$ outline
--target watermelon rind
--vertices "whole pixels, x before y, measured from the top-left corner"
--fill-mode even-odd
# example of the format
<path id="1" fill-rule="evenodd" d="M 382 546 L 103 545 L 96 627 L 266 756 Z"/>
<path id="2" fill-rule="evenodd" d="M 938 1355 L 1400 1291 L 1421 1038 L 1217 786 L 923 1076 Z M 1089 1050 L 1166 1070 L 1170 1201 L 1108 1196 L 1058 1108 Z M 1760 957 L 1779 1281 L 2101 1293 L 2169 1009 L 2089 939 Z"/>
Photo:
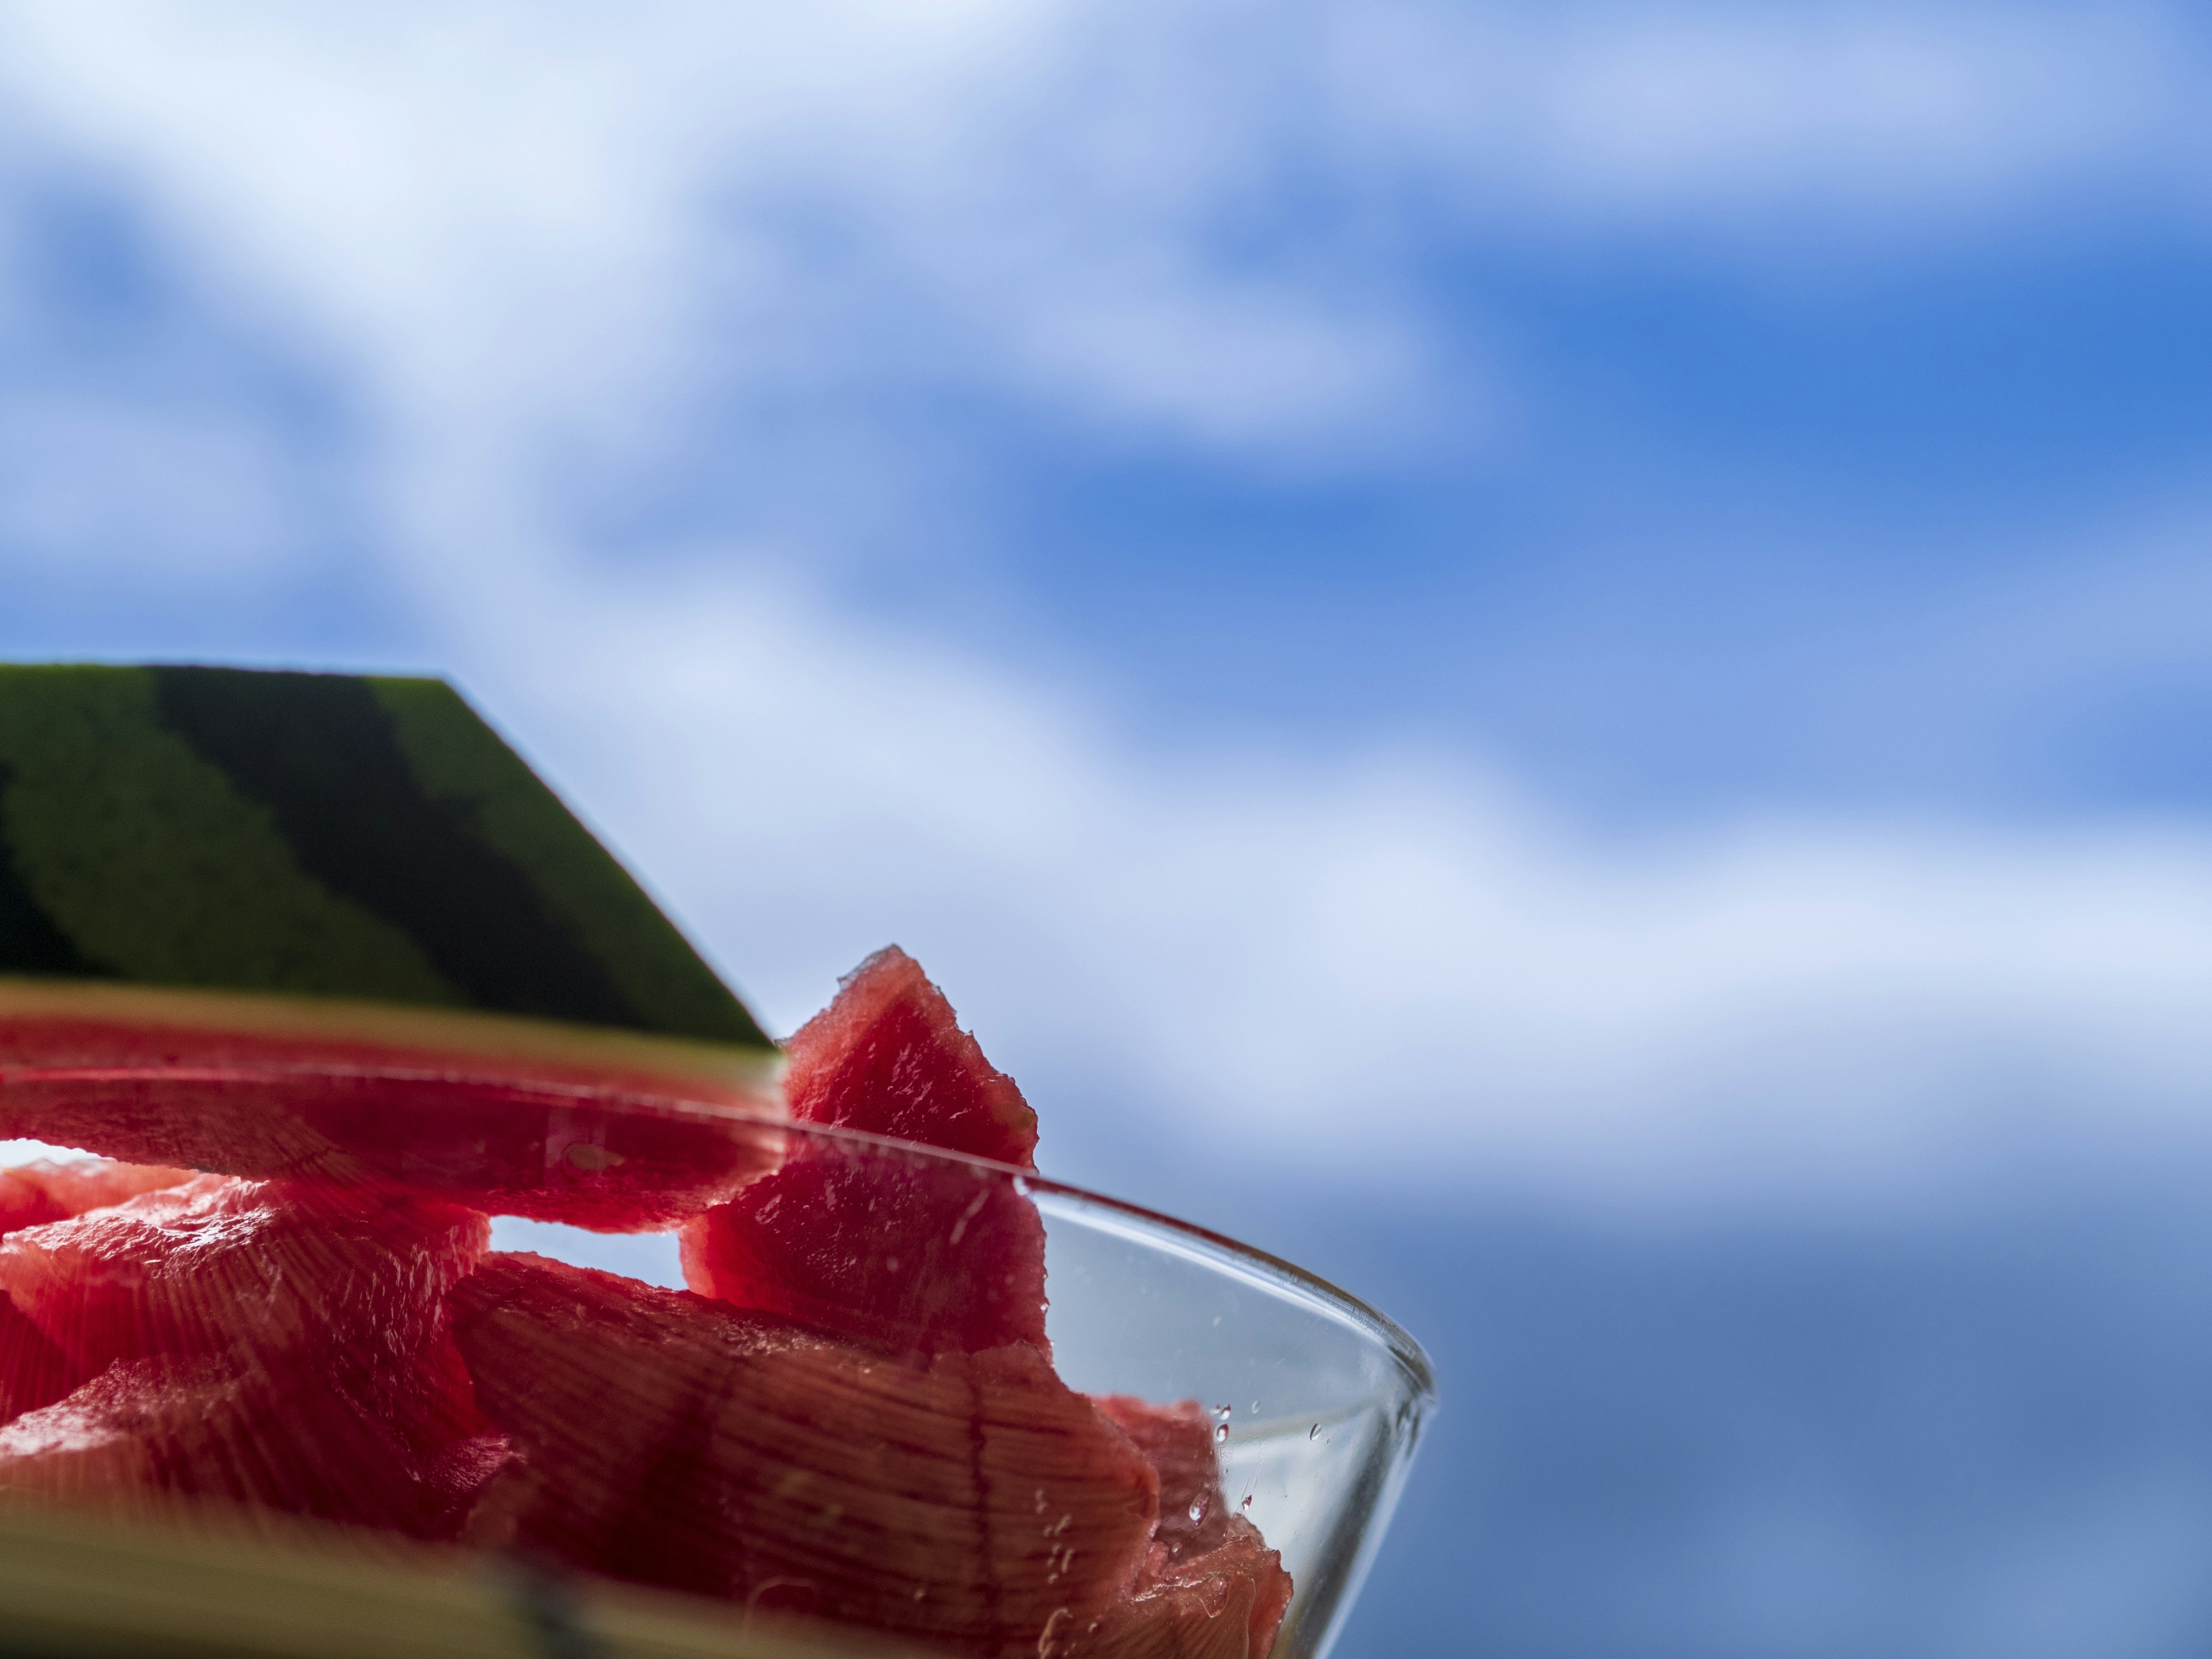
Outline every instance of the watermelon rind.
<path id="1" fill-rule="evenodd" d="M 155 1063 L 234 1066 L 246 1069 L 388 1066 L 463 1075 L 665 1088 L 678 1095 L 735 1100 L 778 1111 L 783 1057 L 776 1049 L 704 1042 L 545 1019 L 325 997 L 240 994 L 0 975 L 0 1088 L 28 1072 L 115 1063 L 126 1054 L 158 1055 Z"/>
<path id="2" fill-rule="evenodd" d="M 203 667 L 0 665 L 0 974 L 243 993 L 283 993 L 520 1016 L 765 1051 L 772 1046 L 749 1012 L 611 853 L 453 689 L 443 681 Z"/>

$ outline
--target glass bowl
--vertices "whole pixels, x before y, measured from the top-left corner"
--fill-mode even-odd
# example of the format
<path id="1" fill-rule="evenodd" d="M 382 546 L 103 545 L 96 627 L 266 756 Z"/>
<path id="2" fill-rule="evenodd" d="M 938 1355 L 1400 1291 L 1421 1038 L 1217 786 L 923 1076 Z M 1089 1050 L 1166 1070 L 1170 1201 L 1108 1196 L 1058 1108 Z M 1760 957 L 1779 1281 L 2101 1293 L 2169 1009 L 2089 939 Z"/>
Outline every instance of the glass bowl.
<path id="1" fill-rule="evenodd" d="M 738 1620 L 827 1622 L 919 1650 L 1066 1659 L 1321 1659 L 1378 1544 L 1435 1395 L 1427 1358 L 1389 1320 L 1305 1272 L 1199 1228 L 1006 1166 L 652 1087 L 354 1065 L 16 1067 L 0 1076 L 0 1127 L 13 1173 L 1 1175 L 0 1495 L 102 1516 L 493 1558 L 544 1582 L 617 1580 L 711 1600 Z M 26 1163 L 49 1148 L 169 1168 L 166 1176 Z"/>

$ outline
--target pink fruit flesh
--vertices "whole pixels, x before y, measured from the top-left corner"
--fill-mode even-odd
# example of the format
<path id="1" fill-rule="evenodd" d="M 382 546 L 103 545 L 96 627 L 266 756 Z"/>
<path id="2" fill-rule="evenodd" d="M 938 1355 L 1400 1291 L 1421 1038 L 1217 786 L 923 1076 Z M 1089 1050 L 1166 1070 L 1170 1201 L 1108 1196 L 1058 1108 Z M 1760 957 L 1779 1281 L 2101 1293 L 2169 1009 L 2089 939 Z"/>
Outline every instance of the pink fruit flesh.
<path id="1" fill-rule="evenodd" d="M 1034 1651 L 1054 1620 L 1101 1618 L 1141 1568 L 1156 1510 L 1156 1475 L 1127 1438 L 1025 1345 L 905 1363 L 780 1319 L 535 1258 L 494 1255 L 455 1291 L 456 1332 L 486 1414 L 513 1439 L 525 1466 L 487 1490 L 471 1537 L 509 1540 L 595 1571 L 822 1616 L 977 1655 Z"/>
<path id="2" fill-rule="evenodd" d="M 639 1109 L 639 1103 L 667 1094 L 671 1079 L 613 1060 L 599 1066 L 448 1049 L 268 1036 L 248 1032 L 139 1025 L 79 1018 L 14 1018 L 0 1020 L 0 1138 L 29 1138 L 148 1164 L 181 1166 L 246 1176 L 399 1186 L 473 1208 L 614 1231 L 665 1229 L 717 1201 L 778 1159 L 781 1138 L 744 1121 L 763 1110 L 759 1097 L 732 1083 L 686 1077 L 677 1092 L 708 1111 Z"/>
<path id="3" fill-rule="evenodd" d="M 921 1158 L 899 1169 L 894 1154 L 867 1156 L 837 1144 L 795 1139 L 787 1164 L 685 1225 L 682 1244 L 686 1283 L 702 1295 L 817 1323 L 892 1352 L 975 1352 L 1018 1341 L 1045 1347 L 1044 1229 L 1033 1205 L 1005 1172 Z M 836 1000 L 793 1037 L 787 1089 L 793 1115 L 1027 1167 L 1035 1151 L 1035 1117 L 1012 1080 L 993 1068 L 919 966 L 894 946 L 871 957 L 844 981 Z"/>
<path id="4" fill-rule="evenodd" d="M 194 1177 L 190 1169 L 122 1164 L 101 1158 L 65 1162 L 44 1160 L 0 1170 L 0 1234 L 64 1219 L 93 1209 L 120 1204 L 141 1194 L 179 1185 Z"/>
<path id="5" fill-rule="evenodd" d="M 1194 1400 L 1162 1407 L 1127 1395 L 1106 1395 L 1095 1401 L 1146 1455 L 1160 1477 L 1160 1512 L 1146 1565 L 1134 1585 L 1101 1620 L 1099 1631 L 1087 1633 L 1067 1650 L 1068 1659 L 1146 1659 L 1220 1655 L 1234 1659 L 1265 1659 L 1291 1598 L 1292 1581 L 1253 1526 L 1230 1508 L 1222 1488 L 1212 1417 Z"/>
<path id="6" fill-rule="evenodd" d="M 974 1037 L 959 1028 L 951 1006 L 912 958 L 892 945 L 872 956 L 842 981 L 837 997 L 790 1038 L 785 1091 L 792 1116 L 803 1121 L 834 1124 L 1026 1168 L 1033 1167 L 1037 1120 L 1012 1079 L 991 1066 Z"/>

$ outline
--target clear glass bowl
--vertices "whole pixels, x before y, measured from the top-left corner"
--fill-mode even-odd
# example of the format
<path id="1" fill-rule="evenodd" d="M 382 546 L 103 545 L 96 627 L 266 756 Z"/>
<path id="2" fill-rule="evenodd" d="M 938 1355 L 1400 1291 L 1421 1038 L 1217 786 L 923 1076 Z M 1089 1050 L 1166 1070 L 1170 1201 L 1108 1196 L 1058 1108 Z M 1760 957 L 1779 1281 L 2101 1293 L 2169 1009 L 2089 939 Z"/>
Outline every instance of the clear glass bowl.
<path id="1" fill-rule="evenodd" d="M 375 1534 L 713 1598 L 731 1617 L 825 1620 L 935 1651 L 1110 1659 L 1158 1654 L 1254 1658 L 1241 1620 L 1287 1573 L 1274 1659 L 1324 1656 L 1376 1549 L 1435 1395 L 1427 1358 L 1389 1320 L 1300 1269 L 1198 1228 L 1008 1167 L 648 1087 L 354 1065 L 16 1068 L 0 1077 L 0 1133 L 203 1176 L 65 1219 L 25 1218 L 120 1194 L 79 1178 L 2 1177 L 0 1284 L 12 1301 L 0 1492 L 121 1516 Z M 482 1258 L 486 1214 L 535 1250 Z M 723 1300 L 675 1293 L 678 1222 L 706 1209 L 681 1232 L 687 1276 Z"/>

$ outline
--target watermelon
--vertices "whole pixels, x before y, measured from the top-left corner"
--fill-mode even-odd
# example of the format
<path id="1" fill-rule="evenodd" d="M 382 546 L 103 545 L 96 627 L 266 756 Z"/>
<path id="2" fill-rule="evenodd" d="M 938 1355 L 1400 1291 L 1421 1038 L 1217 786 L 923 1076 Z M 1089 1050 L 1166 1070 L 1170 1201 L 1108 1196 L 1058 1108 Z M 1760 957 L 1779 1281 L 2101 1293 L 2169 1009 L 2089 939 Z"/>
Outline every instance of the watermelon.
<path id="1" fill-rule="evenodd" d="M 452 1528 L 454 1503 L 429 1479 L 435 1462 L 327 1368 L 300 1355 L 261 1357 L 147 1358 L 118 1362 L 54 1404 L 19 1417 L 0 1431 L 0 1494 L 48 1498 L 123 1514 L 159 1511 L 179 1498 L 205 1500 L 431 1536 Z"/>
<path id="2" fill-rule="evenodd" d="M 623 868 L 453 689 L 438 681 L 191 667 L 0 666 L 0 973 L 218 990 L 353 998 L 385 1005 L 502 1012 L 766 1051 L 760 1027 Z"/>
<path id="3" fill-rule="evenodd" d="M 94 1209 L 121 1203 L 143 1193 L 181 1184 L 194 1176 L 191 1169 L 130 1164 L 100 1158 L 70 1161 L 43 1160 L 0 1170 L 0 1234 L 65 1218 Z"/>
<path id="4" fill-rule="evenodd" d="M 1235 1516 L 1225 1524 L 1224 1540 L 1210 1551 L 1142 1575 L 1138 1583 L 1094 1620 L 1068 1622 L 1052 1650 L 1056 1659 L 1267 1659 L 1291 1600 L 1292 1583 L 1252 1523 Z"/>
<path id="5" fill-rule="evenodd" d="M 463 1449 L 484 1431 L 465 1364 L 447 1328 L 444 1296 L 483 1251 L 489 1225 L 483 1215 L 410 1195 L 207 1176 L 0 1238 L 2 1304 L 62 1358 L 67 1375 L 0 1431 L 0 1490 L 132 1511 L 181 1498 L 219 1501 L 437 1537 L 453 1531 L 488 1473 Z"/>
<path id="6" fill-rule="evenodd" d="M 1043 1224 L 1021 1181 L 1035 1164 L 1036 1117 L 911 958 L 891 948 L 865 962 L 783 1055 L 632 878 L 453 690 L 436 682 L 210 669 L 0 668 L 0 1132 L 124 1160 L 0 1173 L 0 1492 L 132 1511 L 209 1503 L 520 1551 L 579 1569 L 844 1623 L 973 1656 L 1261 1659 L 1285 1611 L 1290 1582 L 1249 1523 L 1224 1510 L 1208 1423 L 1194 1407 L 1085 1400 L 1054 1374 L 1045 1342 Z M 620 1231 L 679 1226 L 689 1294 L 484 1249 L 495 1212 Z"/>
<path id="7" fill-rule="evenodd" d="M 980 1351 L 1019 1341 L 1045 1348 L 1044 1237 L 1041 1218 L 1007 1170 L 794 1137 L 787 1164 L 685 1225 L 681 1243 L 686 1283 L 697 1292 L 830 1328 L 894 1352 Z M 872 956 L 842 982 L 837 998 L 792 1038 L 785 1091 L 794 1119 L 888 1136 L 1023 1169 L 1033 1167 L 1036 1119 L 1012 1079 L 992 1067 L 942 994 L 906 954 L 893 946 Z"/>
<path id="8" fill-rule="evenodd" d="M 33 1322 L 4 1297 L 0 1297 L 0 1424 L 59 1400 L 82 1381 L 83 1371 Z"/>
<path id="9" fill-rule="evenodd" d="M 973 1036 L 960 1029 L 952 1006 L 913 959 L 894 945 L 875 953 L 841 981 L 838 996 L 790 1038 L 785 1091 L 792 1117 L 910 1141 L 1027 1169 L 1034 1167 L 1037 1119 L 1012 1079 L 992 1067 Z"/>
<path id="10" fill-rule="evenodd" d="M 313 1354 L 345 1376 L 350 1388 L 398 1423 L 438 1437 L 470 1417 L 460 1368 L 444 1354 L 442 1297 L 485 1248 L 489 1224 L 477 1213 L 403 1195 L 210 1176 L 0 1239 L 0 1290 L 88 1376 L 122 1360 L 246 1354 L 258 1356 Z"/>
<path id="11" fill-rule="evenodd" d="M 1141 1569 L 1156 1510 L 1157 1478 L 1146 1459 L 1102 1413 L 1060 1382 L 1038 1351 L 1026 1345 L 904 1362 L 781 1318 L 529 1256 L 493 1255 L 454 1291 L 455 1330 L 486 1416 L 509 1436 L 524 1465 L 491 1484 L 468 1535 L 487 1541 L 501 1537 L 581 1567 L 657 1584 L 801 1611 L 973 1655 L 1039 1654 L 1048 1630 L 1103 1616 Z"/>
<path id="12" fill-rule="evenodd" d="M 383 1346 L 410 1353 L 426 1336 L 441 1296 L 484 1249 L 489 1225 L 480 1214 L 404 1195 L 202 1176 L 183 1185 L 0 1239 L 0 1287 L 77 1362 L 94 1370 L 120 1358 L 209 1352 L 235 1346 L 298 1348 L 333 1331 L 376 1333 Z"/>
<path id="13" fill-rule="evenodd" d="M 404 1187 L 472 1208 L 617 1231 L 665 1229 L 725 1198 L 781 1157 L 769 1069 L 749 1059 L 721 1068 L 682 1045 L 544 1027 L 543 1024 L 218 995 L 0 985 L 0 1135 L 78 1146 L 139 1163 L 180 1165 L 245 1176 Z"/>
<path id="14" fill-rule="evenodd" d="M 712 1119 L 773 1115 L 777 1055 L 750 1015 L 617 861 L 452 689 L 437 681 L 195 668 L 0 666 L 0 1138 L 30 1138 L 125 1159 L 253 1176 L 399 1182 L 476 1207 L 613 1230 L 665 1227 L 728 1194 L 775 1157 L 772 1142 L 720 1133 Z M 617 1109 L 639 1097 L 684 1103 L 655 1117 Z"/>
<path id="15" fill-rule="evenodd" d="M 1093 1402 L 1131 1438 L 1156 1468 L 1160 1487 L 1160 1512 L 1152 1540 L 1156 1554 L 1164 1565 L 1204 1553 L 1224 1541 L 1229 1516 L 1220 1483 L 1214 1419 L 1194 1400 L 1163 1407 L 1128 1395 L 1095 1395 Z"/>
<path id="16" fill-rule="evenodd" d="M 1277 1552 L 1267 1550 L 1257 1528 L 1228 1506 L 1220 1480 L 1214 1420 L 1195 1400 L 1164 1407 L 1127 1395 L 1104 1395 L 1094 1401 L 1147 1456 L 1159 1480 L 1159 1510 L 1146 1562 L 1132 1587 L 1092 1626 L 1072 1634 L 1063 1651 L 1071 1659 L 1262 1659 L 1271 1650 L 1294 1588 Z"/>

